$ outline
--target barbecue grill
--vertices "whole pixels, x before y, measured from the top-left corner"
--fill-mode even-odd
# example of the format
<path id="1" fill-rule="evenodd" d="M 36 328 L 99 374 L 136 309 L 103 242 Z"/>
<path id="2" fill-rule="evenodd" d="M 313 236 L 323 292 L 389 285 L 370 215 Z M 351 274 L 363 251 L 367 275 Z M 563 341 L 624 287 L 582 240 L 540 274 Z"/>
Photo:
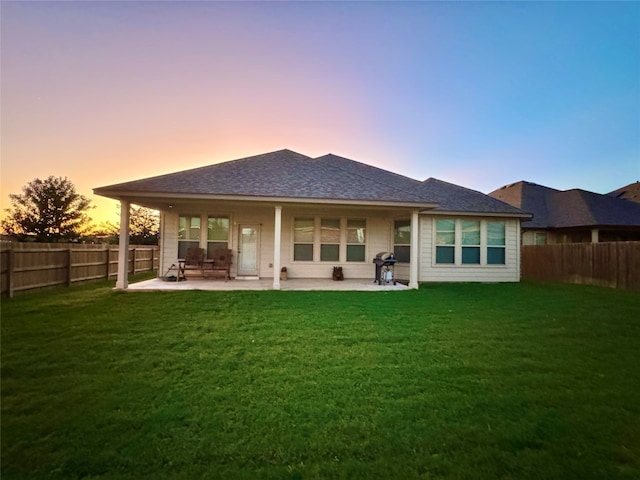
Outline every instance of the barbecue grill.
<path id="1" fill-rule="evenodd" d="M 378 283 L 380 285 L 392 284 L 397 285 L 394 276 L 394 267 L 396 260 L 392 252 L 379 252 L 373 260 L 375 267 L 375 276 L 374 283 Z"/>

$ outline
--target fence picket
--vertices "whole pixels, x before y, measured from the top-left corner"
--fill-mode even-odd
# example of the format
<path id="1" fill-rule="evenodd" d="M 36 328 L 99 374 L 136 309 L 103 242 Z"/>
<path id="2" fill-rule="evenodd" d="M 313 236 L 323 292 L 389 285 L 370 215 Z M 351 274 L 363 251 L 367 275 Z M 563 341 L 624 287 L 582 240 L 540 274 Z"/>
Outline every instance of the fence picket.
<path id="1" fill-rule="evenodd" d="M 640 242 L 605 242 L 601 243 L 586 243 L 543 245 L 526 245 L 522 247 L 522 278 L 528 280 L 551 281 L 595 285 L 631 290 L 640 291 Z"/>
<path id="2" fill-rule="evenodd" d="M 113 277 L 112 265 L 117 265 L 118 250 L 108 245 L 58 244 L 15 243 L 0 243 L 1 285 L 0 292 L 13 296 L 14 292 L 58 285 L 70 285 L 77 282 Z M 158 269 L 159 261 L 159 247 L 131 245 L 130 249 L 134 252 L 130 257 L 132 261 L 128 269 L 130 273 L 139 273 Z M 115 251 L 115 256 L 110 252 Z"/>

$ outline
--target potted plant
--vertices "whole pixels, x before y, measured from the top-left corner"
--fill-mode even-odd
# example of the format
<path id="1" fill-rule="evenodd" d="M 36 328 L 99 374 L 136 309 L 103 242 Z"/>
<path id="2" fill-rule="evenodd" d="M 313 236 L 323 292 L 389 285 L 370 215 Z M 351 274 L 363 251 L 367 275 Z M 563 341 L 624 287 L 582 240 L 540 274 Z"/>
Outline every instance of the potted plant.
<path id="1" fill-rule="evenodd" d="M 286 281 L 288 277 L 288 271 L 286 266 L 284 267 L 282 267 L 280 273 L 280 280 L 282 281 Z"/>

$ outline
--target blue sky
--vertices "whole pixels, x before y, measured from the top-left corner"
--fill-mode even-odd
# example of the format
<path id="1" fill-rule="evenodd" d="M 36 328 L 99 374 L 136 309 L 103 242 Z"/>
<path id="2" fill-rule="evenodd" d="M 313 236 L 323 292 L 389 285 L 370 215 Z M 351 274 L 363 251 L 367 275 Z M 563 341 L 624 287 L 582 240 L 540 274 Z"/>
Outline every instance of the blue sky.
<path id="1" fill-rule="evenodd" d="M 91 188 L 286 148 L 313 156 L 334 153 L 420 179 L 434 177 L 487 193 L 513 181 L 526 180 L 559 189 L 579 188 L 604 193 L 640 179 L 640 2 L 119 2 L 2 2 L 2 202 L 35 177 L 65 175 L 98 206 L 97 217 L 115 214 L 115 202 L 91 195 Z"/>

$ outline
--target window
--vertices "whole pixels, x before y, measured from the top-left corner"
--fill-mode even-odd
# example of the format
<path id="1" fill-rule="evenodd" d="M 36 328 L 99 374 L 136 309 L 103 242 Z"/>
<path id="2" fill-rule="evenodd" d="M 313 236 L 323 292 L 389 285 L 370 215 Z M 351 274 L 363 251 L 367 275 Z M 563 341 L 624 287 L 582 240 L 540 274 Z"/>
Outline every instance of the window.
<path id="1" fill-rule="evenodd" d="M 229 234 L 229 219 L 225 217 L 209 217 L 207 224 L 207 258 L 213 258 L 214 251 L 221 248 L 225 249 L 228 248 Z"/>
<path id="2" fill-rule="evenodd" d="M 314 218 L 296 218 L 294 221 L 294 261 L 313 261 L 314 233 Z"/>
<path id="3" fill-rule="evenodd" d="M 542 232 L 535 232 L 534 235 L 534 244 L 537 245 L 546 245 L 547 243 L 547 234 Z"/>
<path id="4" fill-rule="evenodd" d="M 182 215 L 179 218 L 178 245 L 178 258 L 186 258 L 187 248 L 199 247 L 200 233 L 200 227 L 201 223 L 200 216 Z"/>
<path id="5" fill-rule="evenodd" d="M 410 220 L 396 220 L 394 223 L 394 254 L 397 261 L 401 262 L 410 263 L 411 224 Z"/>
<path id="6" fill-rule="evenodd" d="M 347 253 L 346 258 L 347 262 L 363 262 L 365 259 L 365 249 L 366 227 L 366 220 L 362 219 L 347 219 L 347 236 L 346 241 Z"/>
<path id="7" fill-rule="evenodd" d="M 340 219 L 321 219 L 321 234 L 320 261 L 339 261 L 340 243 Z"/>
<path id="8" fill-rule="evenodd" d="M 455 231 L 456 221 L 448 219 L 436 220 L 436 264 L 455 264 Z"/>
<path id="9" fill-rule="evenodd" d="M 506 223 L 502 221 L 474 220 L 463 219 L 436 219 L 435 224 L 435 264 L 472 265 L 506 265 Z"/>
<path id="10" fill-rule="evenodd" d="M 365 262 L 366 248 L 366 219 L 324 218 L 295 218 L 293 224 L 293 261 L 307 261 L 338 262 L 342 261 L 353 262 Z"/>
<path id="11" fill-rule="evenodd" d="M 461 220 L 462 236 L 462 264 L 480 264 L 480 221 Z"/>
<path id="12" fill-rule="evenodd" d="M 487 264 L 498 264 L 505 265 L 505 252 L 506 248 L 505 233 L 505 222 L 487 222 Z"/>

